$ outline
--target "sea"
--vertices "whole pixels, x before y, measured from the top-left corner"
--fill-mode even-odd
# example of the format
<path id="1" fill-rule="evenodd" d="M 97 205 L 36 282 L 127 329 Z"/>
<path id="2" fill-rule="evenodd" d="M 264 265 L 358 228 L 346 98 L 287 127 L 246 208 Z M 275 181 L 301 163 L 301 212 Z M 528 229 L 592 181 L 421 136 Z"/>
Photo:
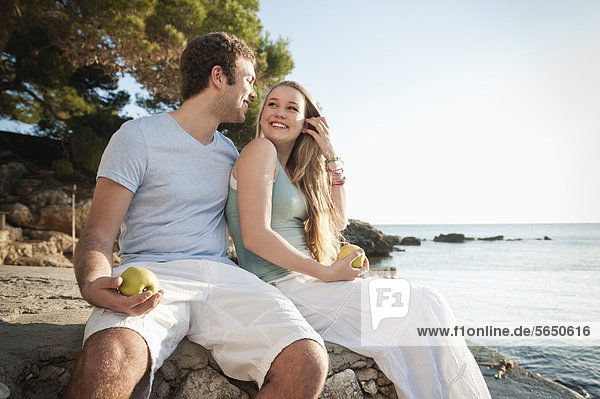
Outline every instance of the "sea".
<path id="1" fill-rule="evenodd" d="M 600 398 L 600 224 L 480 224 L 476 225 L 380 225 L 374 226 L 386 234 L 422 239 L 420 246 L 402 246 L 388 257 L 370 258 L 372 270 L 387 267 L 396 267 L 396 277 L 434 288 L 444 296 L 454 311 L 458 324 L 473 332 L 477 328 L 501 326 L 539 328 L 546 331 L 542 337 L 513 337 L 469 336 L 465 338 L 471 343 L 485 345 L 501 352 L 521 366 L 567 386 L 588 398 Z M 474 239 L 459 243 L 433 242 L 436 235 L 458 233 Z M 480 240 L 501 235 L 503 240 Z M 558 326 L 554 337 L 549 336 L 553 326 Z M 586 325 L 589 336 L 584 335 Z"/>

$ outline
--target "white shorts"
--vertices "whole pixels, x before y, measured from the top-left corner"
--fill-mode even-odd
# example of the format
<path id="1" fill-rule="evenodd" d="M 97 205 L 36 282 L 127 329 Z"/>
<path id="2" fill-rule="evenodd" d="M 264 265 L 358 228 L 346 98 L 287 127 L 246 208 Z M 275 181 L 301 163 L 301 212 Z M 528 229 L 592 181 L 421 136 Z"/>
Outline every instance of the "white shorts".
<path id="1" fill-rule="evenodd" d="M 294 303 L 305 318 L 326 341 L 339 344 L 355 352 L 373 358 L 385 375 L 394 383 L 398 397 L 404 399 L 432 398 L 491 399 L 490 395 L 480 369 L 462 337 L 450 340 L 442 337 L 425 337 L 418 334 L 417 327 L 449 327 L 457 324 L 453 313 L 445 299 L 436 292 L 426 287 L 410 284 L 410 299 L 404 303 L 409 308 L 405 316 L 384 319 L 374 331 L 371 326 L 372 315 L 369 303 L 369 285 L 375 278 L 326 283 L 312 277 L 293 273 L 274 282 L 276 286 Z M 380 280 L 388 285 L 393 284 L 394 280 Z"/>
<path id="2" fill-rule="evenodd" d="M 260 388 L 273 360 L 285 347 L 300 339 L 313 339 L 325 348 L 322 338 L 304 319 L 297 309 L 279 290 L 239 267 L 203 260 L 186 260 L 161 263 L 145 262 L 133 262 L 113 269 L 113 276 L 118 276 L 129 266 L 141 266 L 152 270 L 157 276 L 164 295 L 159 305 L 148 314 L 138 317 L 129 316 L 102 308 L 95 308 L 86 325 L 83 342 L 94 333 L 109 328 L 127 328 L 137 332 L 146 340 L 152 360 L 152 371 L 142 390 L 145 397 L 149 395 L 154 372 L 159 369 L 184 337 L 210 350 L 213 356 L 226 375 L 239 380 L 255 381 Z"/>

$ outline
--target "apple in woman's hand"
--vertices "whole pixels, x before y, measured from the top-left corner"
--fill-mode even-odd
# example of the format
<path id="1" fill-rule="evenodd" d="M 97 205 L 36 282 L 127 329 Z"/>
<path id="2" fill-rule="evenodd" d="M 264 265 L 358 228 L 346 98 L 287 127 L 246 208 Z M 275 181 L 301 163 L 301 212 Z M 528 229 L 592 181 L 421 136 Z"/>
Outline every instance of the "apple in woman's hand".
<path id="1" fill-rule="evenodd" d="M 344 258 L 350 255 L 355 251 L 361 249 L 360 247 L 352 244 L 347 244 L 342 247 L 338 256 L 338 260 Z M 362 254 L 352 261 L 351 266 L 354 268 L 359 269 L 363 267 L 364 261 L 367 258 L 363 250 Z"/>
<path id="2" fill-rule="evenodd" d="M 150 291 L 154 294 L 158 292 L 159 288 L 158 280 L 155 274 L 146 268 L 134 266 L 127 269 L 120 275 L 123 281 L 118 290 L 125 296 L 134 296 L 146 291 Z"/>

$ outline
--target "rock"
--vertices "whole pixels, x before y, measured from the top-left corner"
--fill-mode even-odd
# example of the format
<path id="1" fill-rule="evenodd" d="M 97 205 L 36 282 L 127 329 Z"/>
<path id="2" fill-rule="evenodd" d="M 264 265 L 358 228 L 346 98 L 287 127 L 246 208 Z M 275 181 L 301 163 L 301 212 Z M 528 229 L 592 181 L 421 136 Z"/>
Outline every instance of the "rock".
<path id="1" fill-rule="evenodd" d="M 543 240 L 552 240 L 550 237 L 546 236 L 544 236 Z"/>
<path id="2" fill-rule="evenodd" d="M 0 243 L 0 264 L 5 264 L 21 266 L 42 266 L 65 267 L 73 267 L 72 263 L 64 256 L 60 244 L 55 241 L 41 241 L 34 240 L 25 242 L 15 241 Z"/>
<path id="3" fill-rule="evenodd" d="M 39 208 L 39 218 L 35 223 L 35 228 L 42 230 L 56 230 L 70 235 L 72 231 L 72 206 L 70 202 L 66 204 L 62 203 L 52 204 Z M 82 231 L 87 220 L 87 216 L 91 207 L 91 200 L 86 200 L 78 203 L 75 210 L 75 221 L 77 236 Z"/>
<path id="4" fill-rule="evenodd" d="M 192 371 L 185 377 L 176 393 L 173 397 L 176 399 L 194 399 L 198 398 L 213 399 L 249 399 L 248 394 L 242 391 L 231 383 L 222 375 L 218 373 L 209 366 L 200 370 Z"/>
<path id="5" fill-rule="evenodd" d="M 42 184 L 42 180 L 38 179 L 24 178 L 19 181 L 19 185 L 16 187 L 14 187 L 14 192 L 22 197 L 27 197 L 34 191 Z"/>
<path id="6" fill-rule="evenodd" d="M 377 371 L 374 369 L 370 368 L 363 369 L 357 370 L 356 369 L 355 373 L 359 381 L 363 381 L 376 380 L 377 378 Z"/>
<path id="7" fill-rule="evenodd" d="M 537 373 L 521 368 L 517 364 L 500 353 L 487 347 L 477 346 L 470 346 L 469 348 L 480 365 L 480 369 L 491 393 L 494 398 L 504 399 L 524 397 L 524 393 L 527 392 L 526 397 L 534 399 L 560 398 L 583 399 L 583 397 L 574 391 L 560 384 L 542 377 Z M 501 380 L 495 377 L 502 368 L 504 371 Z"/>
<path id="8" fill-rule="evenodd" d="M 63 255 L 58 254 L 54 254 L 42 255 L 36 254 L 38 255 L 20 257 L 10 263 L 11 264 L 21 266 L 43 266 L 50 267 L 69 268 L 73 268 L 72 262 Z"/>
<path id="9" fill-rule="evenodd" d="M 17 241 L 22 239 L 22 229 L 20 228 L 13 227 L 9 225 L 5 225 L 5 230 L 0 230 L 0 242 Z"/>
<path id="10" fill-rule="evenodd" d="M 395 278 L 397 274 L 396 271 L 396 267 L 382 267 L 380 268 L 373 268 L 371 269 L 367 272 L 361 275 L 360 278 L 367 278 L 371 277 L 384 278 Z"/>
<path id="11" fill-rule="evenodd" d="M 203 368 L 209 364 L 210 352 L 202 347 L 194 344 L 188 341 L 187 344 L 179 345 L 175 352 L 173 357 L 177 358 L 176 364 L 178 369 L 190 369 L 195 370 Z"/>
<path id="12" fill-rule="evenodd" d="M 30 202 L 30 206 L 34 209 L 38 210 L 51 205 L 70 205 L 71 197 L 59 189 L 45 189 L 34 192 L 29 198 Z"/>
<path id="13" fill-rule="evenodd" d="M 393 251 L 394 243 L 399 239 L 394 236 L 387 236 L 368 223 L 353 219 L 349 219 L 349 224 L 342 233 L 343 237 L 350 243 L 361 247 L 365 252 L 367 256 L 388 256 Z"/>
<path id="14" fill-rule="evenodd" d="M 322 399 L 361 399 L 365 397 L 352 369 L 347 369 L 330 377 L 326 381 L 323 390 L 319 398 Z"/>
<path id="15" fill-rule="evenodd" d="M 360 384 L 362 390 L 370 395 L 374 395 L 378 392 L 378 388 L 375 382 L 376 381 L 371 380 L 369 381 L 361 381 Z"/>
<path id="16" fill-rule="evenodd" d="M 59 231 L 47 230 L 25 230 L 24 233 L 29 239 L 38 240 L 48 241 L 55 244 L 58 250 L 59 250 L 63 253 L 72 253 L 72 249 L 73 245 L 72 236 Z M 76 238 L 75 242 L 76 244 L 78 240 Z"/>
<path id="17" fill-rule="evenodd" d="M 478 240 L 485 241 L 493 241 L 504 240 L 504 236 L 503 235 L 499 235 L 499 236 L 490 237 L 482 238 L 478 238 Z"/>
<path id="18" fill-rule="evenodd" d="M 20 180 L 22 176 L 28 172 L 26 166 L 19 162 L 15 161 L 11 161 L 0 166 L 0 193 L 2 192 L 9 193 L 12 189 L 12 184 Z"/>
<path id="19" fill-rule="evenodd" d="M 393 245 L 398 245 L 400 244 L 402 239 L 400 236 L 394 235 L 388 235 L 384 234 L 385 239 Z"/>
<path id="20" fill-rule="evenodd" d="M 464 243 L 466 239 L 464 235 L 465 234 L 461 234 L 451 233 L 451 234 L 444 235 L 446 234 L 441 234 L 438 236 L 434 237 L 434 242 L 438 242 L 457 243 Z"/>
<path id="21" fill-rule="evenodd" d="M 16 226 L 27 227 L 31 227 L 33 224 L 35 219 L 29 208 L 25 205 L 20 203 L 16 203 L 9 207 L 7 216 L 7 220 L 12 224 Z"/>
<path id="22" fill-rule="evenodd" d="M 9 389 L 5 384 L 1 383 L 0 384 L 0 399 L 5 399 L 9 398 L 10 394 L 10 390 Z"/>
<path id="23" fill-rule="evenodd" d="M 332 344 L 328 344 L 326 345 L 330 360 L 330 369 L 328 375 L 330 376 L 339 371 L 349 368 L 353 365 L 357 365 L 358 361 L 366 361 L 367 357 L 356 353 L 351 351 L 340 345 Z M 355 368 L 365 367 L 364 366 L 355 367 Z"/>
<path id="24" fill-rule="evenodd" d="M 384 397 L 393 399 L 397 399 L 398 397 L 396 393 L 395 389 L 393 385 L 387 385 L 385 386 L 381 386 L 379 387 L 379 391 Z"/>
<path id="25" fill-rule="evenodd" d="M 408 236 L 410 237 L 403 237 L 400 242 L 399 245 L 406 246 L 420 246 L 421 244 L 421 240 L 417 238 Z"/>

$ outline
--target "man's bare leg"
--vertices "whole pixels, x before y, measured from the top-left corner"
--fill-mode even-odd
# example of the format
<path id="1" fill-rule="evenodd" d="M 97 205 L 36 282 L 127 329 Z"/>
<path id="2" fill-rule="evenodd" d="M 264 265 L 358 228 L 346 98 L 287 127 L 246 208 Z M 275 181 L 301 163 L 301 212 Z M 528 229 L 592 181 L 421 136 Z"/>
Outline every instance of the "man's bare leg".
<path id="1" fill-rule="evenodd" d="M 135 331 L 125 328 L 113 328 L 97 332 L 87 339 L 72 376 L 65 398 L 129 398 L 137 384 L 144 375 L 150 366 L 149 351 L 145 340 Z"/>
<path id="2" fill-rule="evenodd" d="M 282 350 L 272 363 L 266 376 L 265 381 L 256 399 L 278 398 L 295 399 L 316 399 L 320 394 L 327 376 L 329 360 L 327 353 L 320 344 L 310 339 L 303 339 L 294 342 Z"/>

